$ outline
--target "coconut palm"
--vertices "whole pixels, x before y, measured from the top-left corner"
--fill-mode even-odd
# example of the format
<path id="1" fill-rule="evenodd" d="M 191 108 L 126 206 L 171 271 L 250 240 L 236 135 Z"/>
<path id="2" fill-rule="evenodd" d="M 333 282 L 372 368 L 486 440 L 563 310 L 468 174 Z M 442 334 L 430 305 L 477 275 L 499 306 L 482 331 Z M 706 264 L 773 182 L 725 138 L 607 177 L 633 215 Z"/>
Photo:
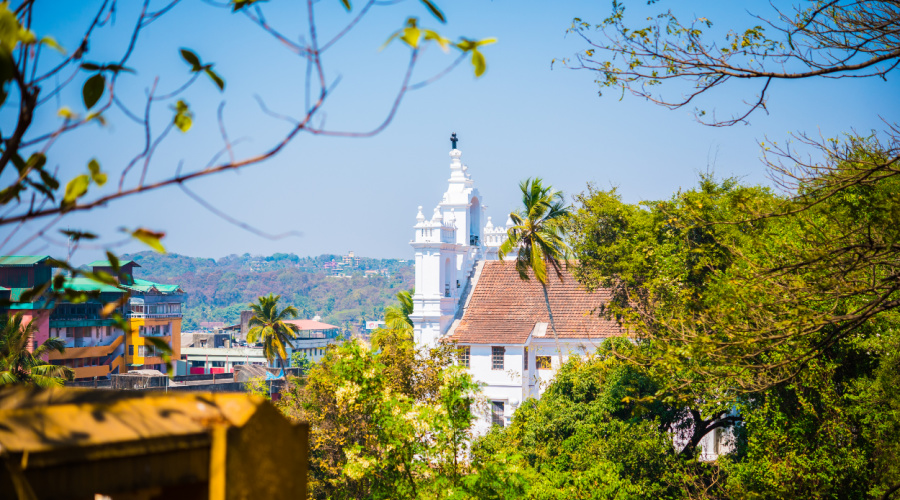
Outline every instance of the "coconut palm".
<path id="1" fill-rule="evenodd" d="M 32 351 L 27 350 L 37 329 L 34 321 L 23 325 L 23 317 L 21 313 L 6 317 L 0 332 L 0 385 L 22 384 L 42 387 L 61 386 L 65 380 L 72 380 L 74 376 L 74 371 L 68 367 L 50 364 L 43 360 L 52 351 L 63 353 L 65 349 L 65 342 L 58 338 L 50 338 Z"/>
<path id="2" fill-rule="evenodd" d="M 280 295 L 269 294 L 268 296 L 259 296 L 257 303 L 251 303 L 250 307 L 254 314 L 249 321 L 249 330 L 247 336 L 247 343 L 263 343 L 264 354 L 271 364 L 277 358 L 280 362 L 283 369 L 286 365 L 286 347 L 296 336 L 298 329 L 296 325 L 284 322 L 289 318 L 296 318 L 298 314 L 297 308 L 293 306 L 288 306 L 279 311 L 278 306 Z"/>
<path id="3" fill-rule="evenodd" d="M 385 308 L 385 319 L 386 327 L 390 329 L 402 331 L 411 334 L 413 330 L 413 324 L 410 317 L 413 311 L 412 291 L 400 291 L 396 295 L 400 305 L 392 305 Z"/>
<path id="4" fill-rule="evenodd" d="M 377 329 L 373 334 L 372 338 L 372 342 L 375 347 L 380 349 L 384 348 L 390 343 L 406 345 L 412 346 L 413 334 L 413 323 L 409 316 L 413 313 L 412 291 L 401 291 L 396 294 L 399 304 L 388 306 L 384 309 L 385 327 Z"/>
<path id="5" fill-rule="evenodd" d="M 554 319 L 551 308 L 547 289 L 549 282 L 548 268 L 552 269 L 560 280 L 563 281 L 562 265 L 568 252 L 564 237 L 563 223 L 570 214 L 565 206 L 562 191 L 554 191 L 551 186 L 543 186 L 541 178 L 530 178 L 520 183 L 524 208 L 509 214 L 514 225 L 507 230 L 508 237 L 499 250 L 499 256 L 502 260 L 506 254 L 516 253 L 515 265 L 521 280 L 530 280 L 529 269 L 542 287 L 551 327 L 556 343 L 560 366 L 562 365 L 562 355 Z"/>

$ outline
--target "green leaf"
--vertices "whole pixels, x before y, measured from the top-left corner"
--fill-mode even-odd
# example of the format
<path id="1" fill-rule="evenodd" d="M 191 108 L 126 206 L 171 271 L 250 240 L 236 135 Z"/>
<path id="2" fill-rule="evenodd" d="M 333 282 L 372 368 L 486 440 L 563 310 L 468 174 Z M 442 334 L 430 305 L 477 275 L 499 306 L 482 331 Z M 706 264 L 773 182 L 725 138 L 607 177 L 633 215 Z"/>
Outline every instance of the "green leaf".
<path id="1" fill-rule="evenodd" d="M 345 10 L 349 12 L 351 9 L 351 4 L 349 0 L 340 0 L 342 5 L 345 9 Z"/>
<path id="2" fill-rule="evenodd" d="M 42 169 L 43 170 L 38 171 L 42 181 L 51 191 L 53 191 L 59 188 L 59 182 L 54 176 Z M 50 198 L 53 198 L 52 194 Z"/>
<path id="3" fill-rule="evenodd" d="M 46 156 L 42 153 L 38 152 L 31 155 L 26 163 L 26 169 L 37 170 L 41 170 L 46 163 Z"/>
<path id="4" fill-rule="evenodd" d="M 101 66 L 97 64 L 88 62 L 85 62 L 80 64 L 80 68 L 83 69 L 90 71 L 99 71 L 101 68 Z"/>
<path id="5" fill-rule="evenodd" d="M 472 49 L 472 62 L 474 69 L 475 76 L 478 77 L 482 76 L 486 69 L 486 64 L 485 59 L 482 53 L 476 49 Z"/>
<path id="6" fill-rule="evenodd" d="M 97 102 L 103 94 L 105 89 L 105 78 L 102 74 L 97 73 L 86 81 L 82 90 L 83 99 L 86 109 L 92 108 Z"/>
<path id="7" fill-rule="evenodd" d="M 120 268 L 120 263 L 117 257 L 111 252 L 107 250 L 106 253 L 108 262 L 110 263 L 110 267 L 117 273 L 119 272 Z"/>
<path id="8" fill-rule="evenodd" d="M 132 232 L 131 231 L 131 236 L 140 241 L 159 253 L 167 253 L 160 241 L 166 234 L 162 232 L 156 232 L 143 228 L 139 228 Z"/>
<path id="9" fill-rule="evenodd" d="M 75 203 L 75 201 L 86 193 L 90 182 L 90 178 L 87 174 L 82 174 L 69 181 L 67 184 L 63 201 L 63 204 L 69 205 Z"/>
<path id="10" fill-rule="evenodd" d="M 193 115 L 190 111 L 188 105 L 183 100 L 179 100 L 176 104 L 176 113 L 174 117 L 173 122 L 179 129 L 183 133 L 188 131 L 191 128 Z"/>
<path id="11" fill-rule="evenodd" d="M 69 238 L 76 240 L 86 239 L 90 240 L 97 239 L 99 236 L 93 233 L 75 230 L 60 230 L 60 232 Z"/>
<path id="12" fill-rule="evenodd" d="M 427 7 L 434 16 L 443 23 L 446 23 L 446 18 L 442 12 L 432 1 L 428 0 L 421 0 L 423 4 Z"/>
<path id="13" fill-rule="evenodd" d="M 92 179 L 98 186 L 102 186 L 106 183 L 108 174 L 101 172 L 99 162 L 94 158 L 89 161 L 88 167 Z"/>
<path id="14" fill-rule="evenodd" d="M 225 83 L 223 79 L 215 72 L 208 66 L 205 70 L 206 74 L 210 77 L 220 90 L 220 92 L 224 90 Z"/>
<path id="15" fill-rule="evenodd" d="M 190 50 L 183 47 L 180 51 L 182 57 L 187 63 L 191 65 L 191 72 L 198 72 L 202 69 L 200 60 L 196 54 Z"/>

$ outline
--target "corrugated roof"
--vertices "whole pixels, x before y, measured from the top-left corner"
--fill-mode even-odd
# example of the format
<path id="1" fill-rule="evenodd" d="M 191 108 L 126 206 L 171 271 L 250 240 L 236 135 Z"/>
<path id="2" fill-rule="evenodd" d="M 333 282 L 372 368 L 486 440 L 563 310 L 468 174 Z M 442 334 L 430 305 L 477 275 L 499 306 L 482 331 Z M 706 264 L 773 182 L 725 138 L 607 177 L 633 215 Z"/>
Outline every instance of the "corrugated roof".
<path id="1" fill-rule="evenodd" d="M 16 452 L 39 452 L 66 447 L 80 447 L 129 442 L 139 442 L 145 447 L 153 443 L 152 438 L 173 438 L 206 432 L 213 424 L 224 423 L 239 426 L 243 425 L 263 402 L 263 398 L 242 394 L 208 393 L 144 393 L 136 391 L 103 391 L 53 388 L 45 390 L 15 388 L 0 389 L 0 450 Z"/>
<path id="2" fill-rule="evenodd" d="M 299 319 L 297 320 L 285 320 L 285 323 L 288 323 L 296 325 L 300 331 L 315 330 L 325 330 L 336 329 L 340 327 L 313 320 L 303 319 Z"/>
<path id="3" fill-rule="evenodd" d="M 98 260 L 90 263 L 89 266 L 92 267 L 112 267 L 108 260 Z M 137 267 L 141 267 L 136 261 L 130 260 L 120 260 L 119 263 L 120 267 L 124 267 L 129 264 Z"/>
<path id="4" fill-rule="evenodd" d="M 515 262 L 492 261 L 486 263 L 474 288 L 467 309 L 449 340 L 467 344 L 521 344 L 525 342 L 537 323 L 550 323 L 541 284 L 533 278 L 527 281 L 521 280 L 515 268 Z M 599 317 L 596 311 L 599 306 L 610 299 L 609 291 L 601 289 L 591 293 L 576 281 L 571 272 L 565 270 L 563 283 L 553 274 L 548 285 L 548 293 L 558 334 L 561 339 L 604 338 L 622 334 L 623 330 L 614 322 Z M 545 337 L 554 338 L 548 325 Z"/>
<path id="5" fill-rule="evenodd" d="M 161 293 L 171 293 L 182 292 L 182 291 L 179 285 L 173 285 L 156 283 L 146 280 L 134 278 L 134 285 L 122 285 L 125 287 L 138 292 L 149 292 L 155 290 Z"/>
<path id="6" fill-rule="evenodd" d="M 44 255 L 42 256 L 0 256 L 0 266 L 33 266 L 42 263 L 51 257 Z"/>

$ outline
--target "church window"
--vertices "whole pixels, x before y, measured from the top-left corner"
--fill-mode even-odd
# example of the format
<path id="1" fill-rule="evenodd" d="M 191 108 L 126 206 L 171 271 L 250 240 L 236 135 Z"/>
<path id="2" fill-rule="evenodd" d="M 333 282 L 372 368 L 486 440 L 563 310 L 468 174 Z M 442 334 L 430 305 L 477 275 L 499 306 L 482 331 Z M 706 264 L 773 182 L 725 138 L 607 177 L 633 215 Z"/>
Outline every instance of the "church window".
<path id="1" fill-rule="evenodd" d="M 470 346 L 462 346 L 459 350 L 459 365 L 465 368 L 470 368 Z"/>
<path id="2" fill-rule="evenodd" d="M 505 348 L 501 346 L 492 346 L 492 370 L 504 370 L 504 364 Z"/>
<path id="3" fill-rule="evenodd" d="M 505 405 L 503 401 L 491 401 L 491 415 L 492 425 L 497 425 L 502 427 L 505 425 L 504 410 Z"/>
<path id="4" fill-rule="evenodd" d="M 548 370 L 552 368 L 551 356 L 535 356 L 535 362 L 536 368 L 540 370 Z"/>

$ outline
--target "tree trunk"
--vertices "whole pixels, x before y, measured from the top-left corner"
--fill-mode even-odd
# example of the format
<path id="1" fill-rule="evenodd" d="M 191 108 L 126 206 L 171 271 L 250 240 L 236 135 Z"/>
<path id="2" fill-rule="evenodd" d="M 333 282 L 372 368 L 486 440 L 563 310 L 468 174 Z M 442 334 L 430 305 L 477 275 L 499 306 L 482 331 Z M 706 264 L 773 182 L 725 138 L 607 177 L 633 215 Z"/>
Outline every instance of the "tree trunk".
<path id="1" fill-rule="evenodd" d="M 559 367 L 561 369 L 563 364 L 563 360 L 557 331 L 555 325 L 555 323 L 550 304 L 549 297 L 547 290 L 547 286 L 543 283 L 541 284 L 550 321 L 551 328 L 554 336 L 557 349 L 558 353 Z"/>

